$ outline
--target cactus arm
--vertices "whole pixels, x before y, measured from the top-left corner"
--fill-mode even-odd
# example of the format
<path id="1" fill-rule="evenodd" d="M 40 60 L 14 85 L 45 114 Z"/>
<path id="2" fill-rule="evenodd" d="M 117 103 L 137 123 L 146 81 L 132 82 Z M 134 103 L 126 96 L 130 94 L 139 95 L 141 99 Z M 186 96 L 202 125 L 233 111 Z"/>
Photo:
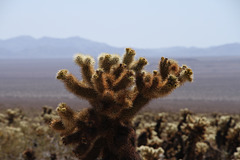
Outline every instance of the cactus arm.
<path id="1" fill-rule="evenodd" d="M 162 78 L 164 81 L 166 79 L 169 73 L 168 68 L 169 66 L 167 62 L 169 60 L 166 58 L 162 57 L 159 65 L 159 71 Z"/>
<path id="2" fill-rule="evenodd" d="M 138 60 L 134 62 L 133 63 L 131 67 L 130 68 L 136 73 L 140 73 L 144 67 L 146 64 L 147 66 L 147 62 L 148 63 L 146 59 L 142 57 L 140 57 L 139 60 Z"/>
<path id="3" fill-rule="evenodd" d="M 112 55 L 110 54 L 103 53 L 99 56 L 98 60 L 99 58 L 99 64 L 98 62 L 99 68 L 104 69 L 102 70 L 106 73 L 109 73 L 111 66 L 113 65 L 111 61 L 112 57 Z"/>
<path id="4" fill-rule="evenodd" d="M 120 59 L 119 55 L 112 55 L 104 53 L 100 55 L 98 59 L 99 59 L 99 68 L 104 69 L 102 70 L 106 73 L 109 73 L 112 67 L 118 64 L 119 64 L 120 60 Z"/>
<path id="5" fill-rule="evenodd" d="M 78 55 L 75 55 L 74 59 L 75 63 L 81 67 L 81 71 L 83 80 L 85 82 L 90 86 L 92 87 L 93 85 L 91 79 L 95 71 L 94 68 L 94 63 L 95 63 L 93 58 L 91 56 L 87 56 L 80 54 L 76 54 Z"/>
<path id="6" fill-rule="evenodd" d="M 87 83 L 90 87 L 93 87 L 93 83 L 92 83 L 91 79 L 94 73 L 94 69 L 93 66 L 85 65 L 82 67 L 82 75 L 83 81 Z"/>
<path id="7" fill-rule="evenodd" d="M 184 65 L 180 68 L 180 71 L 178 77 L 179 85 L 183 85 L 184 83 L 188 81 L 191 82 L 193 81 L 193 73 L 191 69 L 190 68 L 186 68 L 188 67 Z"/>
<path id="8" fill-rule="evenodd" d="M 123 54 L 123 58 L 122 63 L 123 61 L 124 65 L 125 63 L 128 68 L 134 60 L 135 54 L 136 54 L 135 50 L 134 50 L 130 48 L 126 48 L 126 51 L 124 55 Z"/>
<path id="9" fill-rule="evenodd" d="M 173 74 L 173 75 L 177 74 L 178 70 L 179 72 L 179 67 L 176 61 L 166 58 L 162 57 L 159 64 L 159 70 L 161 77 L 163 81 L 167 79 L 169 75 L 169 74 Z"/>
<path id="10" fill-rule="evenodd" d="M 158 93 L 161 88 L 167 83 L 167 80 L 163 81 L 162 80 L 160 76 L 155 76 L 157 75 L 153 76 L 152 80 L 151 85 L 150 87 L 144 89 L 143 92 L 146 97 L 154 98 L 158 98 Z"/>
<path id="11" fill-rule="evenodd" d="M 105 138 L 100 138 L 97 140 L 96 141 L 93 146 L 84 157 L 84 158 L 81 159 L 84 160 L 96 160 L 100 154 L 102 150 L 103 146 L 105 146 L 105 141 L 107 141 L 103 139 Z"/>
<path id="12" fill-rule="evenodd" d="M 65 85 L 66 89 L 67 89 L 74 94 L 78 96 L 90 100 L 88 99 L 93 99 L 97 97 L 97 95 L 96 91 L 92 88 L 88 87 L 82 83 L 78 81 L 76 77 L 68 72 L 67 70 L 60 70 L 57 74 L 57 79 L 63 80 L 62 81 Z"/>
<path id="13" fill-rule="evenodd" d="M 100 94 L 102 94 L 107 88 L 108 90 L 108 84 L 106 80 L 106 76 L 102 69 L 97 69 L 95 74 L 93 76 L 92 80 L 94 85 L 94 89 Z"/>
<path id="14" fill-rule="evenodd" d="M 51 125 L 50 123 L 50 127 L 57 131 L 61 131 L 65 130 L 65 128 L 61 120 L 60 119 L 58 120 L 52 120 Z"/>
<path id="15" fill-rule="evenodd" d="M 138 94 L 134 100 L 133 103 L 132 107 L 127 109 L 124 109 L 121 113 L 119 117 L 121 121 L 126 121 L 130 120 L 135 116 L 137 112 L 143 108 L 150 100 L 150 98 L 147 98 L 142 95 L 143 94 Z"/>
<path id="16" fill-rule="evenodd" d="M 123 72 L 126 68 L 127 66 L 125 64 L 121 63 L 117 66 L 119 67 L 116 67 L 113 71 L 112 75 L 114 76 L 114 79 L 118 79 Z"/>
<path id="17" fill-rule="evenodd" d="M 157 98 L 166 96 L 168 95 L 179 86 L 179 83 L 177 77 L 176 77 L 172 75 L 170 75 L 167 80 L 167 81 L 162 87 L 158 88 L 157 89 L 155 92 L 156 93 L 156 97 L 152 97 L 154 98 Z"/>
<path id="18" fill-rule="evenodd" d="M 115 82 L 113 85 L 113 89 L 114 91 L 118 91 L 122 89 L 124 89 L 128 87 L 133 83 L 134 79 L 133 74 L 135 74 L 131 71 L 127 71 L 121 75 Z"/>
<path id="19" fill-rule="evenodd" d="M 136 76 L 136 87 L 139 93 L 140 92 L 141 93 L 145 87 L 144 76 L 145 78 L 145 72 L 141 72 L 143 73 L 137 73 Z"/>

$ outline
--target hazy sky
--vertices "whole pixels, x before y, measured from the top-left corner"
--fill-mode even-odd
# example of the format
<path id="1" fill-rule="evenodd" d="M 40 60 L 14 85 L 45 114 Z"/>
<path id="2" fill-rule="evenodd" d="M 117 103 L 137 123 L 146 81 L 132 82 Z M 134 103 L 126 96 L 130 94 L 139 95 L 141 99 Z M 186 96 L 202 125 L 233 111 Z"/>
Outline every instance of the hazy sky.
<path id="1" fill-rule="evenodd" d="M 123 0 L 119 1 L 109 0 L 76 0 L 0 0 L 0 39 L 6 39 L 22 35 L 29 35 L 38 38 L 46 36 L 48 37 L 65 38 L 73 36 L 77 36 L 88 39 L 109 44 L 113 46 L 122 47 L 155 48 L 177 46 L 184 46 L 189 47 L 191 46 L 204 47 L 236 42 L 240 43 L 240 0 L 147 0 Z"/>

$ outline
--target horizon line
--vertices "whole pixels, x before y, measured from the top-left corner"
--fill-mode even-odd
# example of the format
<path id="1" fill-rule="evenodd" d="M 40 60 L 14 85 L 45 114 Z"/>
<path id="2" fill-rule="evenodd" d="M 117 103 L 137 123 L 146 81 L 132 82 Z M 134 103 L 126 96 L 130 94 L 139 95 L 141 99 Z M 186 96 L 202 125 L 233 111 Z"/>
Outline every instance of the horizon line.
<path id="1" fill-rule="evenodd" d="M 6 41 L 18 38 L 22 38 L 25 37 L 30 38 L 36 40 L 40 40 L 46 38 L 52 39 L 65 40 L 69 39 L 76 38 L 84 40 L 93 42 L 107 45 L 111 47 L 118 48 L 133 48 L 147 50 L 163 49 L 176 48 L 185 48 L 190 49 L 188 48 L 205 49 L 215 47 L 227 45 L 238 44 L 240 44 L 240 42 L 233 42 L 221 44 L 216 45 L 212 45 L 204 47 L 192 46 L 179 46 L 179 45 L 164 47 L 145 48 L 133 47 L 135 46 L 128 47 L 124 46 L 120 47 L 117 47 L 113 45 L 107 44 L 109 43 L 101 42 L 97 41 L 86 38 L 84 38 L 80 36 L 72 36 L 59 38 L 55 37 L 48 36 L 36 37 L 29 35 L 21 35 L 17 36 L 3 39 L 1 37 L 0 41 Z"/>

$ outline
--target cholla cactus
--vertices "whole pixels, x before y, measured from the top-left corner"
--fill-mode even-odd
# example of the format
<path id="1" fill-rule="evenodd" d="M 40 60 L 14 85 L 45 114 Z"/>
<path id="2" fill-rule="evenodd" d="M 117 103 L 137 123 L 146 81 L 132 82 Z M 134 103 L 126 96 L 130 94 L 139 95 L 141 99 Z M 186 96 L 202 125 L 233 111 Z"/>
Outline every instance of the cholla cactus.
<path id="1" fill-rule="evenodd" d="M 48 106 L 43 106 L 42 109 L 43 109 L 41 115 L 41 116 L 46 124 L 48 124 L 53 120 L 51 119 L 55 119 L 57 115 L 56 116 L 56 112 L 51 111 L 53 110 L 52 107 Z"/>
<path id="2" fill-rule="evenodd" d="M 148 146 L 142 146 L 138 148 L 139 151 L 143 158 L 143 160 L 162 160 L 164 156 L 163 157 L 164 151 L 161 147 L 160 147 L 156 149 L 153 148 Z"/>
<path id="3" fill-rule="evenodd" d="M 207 151 L 209 147 L 208 144 L 207 144 L 203 142 L 198 142 L 197 141 L 195 150 L 196 158 L 198 160 L 203 160 L 204 155 Z"/>
<path id="4" fill-rule="evenodd" d="M 202 144 L 204 143 L 199 143 L 204 140 L 205 140 L 205 135 L 206 129 L 209 124 L 206 118 L 203 118 L 203 117 L 196 120 L 191 119 L 191 117 L 189 116 L 187 116 L 187 122 L 186 124 L 182 126 L 182 130 L 186 133 L 187 137 L 185 144 L 186 146 L 184 151 L 185 155 L 183 159 L 183 160 L 194 159 L 202 159 L 203 154 L 201 153 L 206 149 L 202 146 L 207 146 Z M 200 151 L 200 147 L 204 148 L 201 152 Z"/>
<path id="5" fill-rule="evenodd" d="M 216 143 L 219 149 L 221 149 L 225 148 L 226 143 L 227 139 L 227 135 L 230 129 L 231 128 L 235 126 L 235 124 L 234 119 L 230 116 L 221 116 L 219 120 L 217 125 L 218 125 L 216 136 Z"/>
<path id="6" fill-rule="evenodd" d="M 163 125 L 166 120 L 165 117 L 166 119 L 165 115 L 166 116 L 165 114 L 161 113 L 160 112 L 156 118 L 158 118 L 156 120 L 156 124 L 154 129 L 157 133 L 157 135 L 160 139 L 161 138 L 161 134 L 163 131 Z"/>
<path id="7" fill-rule="evenodd" d="M 235 127 L 234 128 L 230 128 L 228 132 L 228 134 L 226 138 L 227 139 L 226 144 L 227 148 L 227 152 L 230 156 L 235 152 L 239 150 L 240 148 L 237 150 L 237 149 L 240 145 L 240 123 L 237 123 Z"/>
<path id="8" fill-rule="evenodd" d="M 236 160 L 240 159 L 240 147 L 237 147 L 236 152 L 234 152 L 234 159 L 232 160 Z"/>
<path id="9" fill-rule="evenodd" d="M 8 124 L 10 125 L 15 122 L 13 121 L 17 118 L 22 118 L 23 117 L 22 112 L 23 111 L 17 108 L 15 109 L 7 109 L 7 113 L 8 117 L 7 115 Z"/>
<path id="10" fill-rule="evenodd" d="M 159 69 L 152 72 L 143 71 L 144 67 L 148 62 L 145 58 L 134 59 L 136 52 L 128 47 L 122 59 L 117 55 L 113 55 L 104 53 L 99 56 L 98 61 L 98 69 L 94 70 L 94 60 L 92 57 L 80 54 L 77 54 L 74 59 L 75 63 L 81 67 L 82 81 L 79 80 L 66 69 L 60 70 L 57 74 L 57 79 L 62 81 L 67 89 L 78 97 L 86 99 L 92 106 L 92 108 L 88 108 L 78 112 L 73 111 L 70 107 L 63 103 L 60 104 L 57 109 L 60 119 L 53 120 L 51 124 L 52 128 L 60 132 L 63 139 L 63 143 L 68 144 L 76 144 L 74 152 L 79 159 L 95 159 L 102 156 L 102 159 L 140 159 L 135 149 L 135 131 L 131 125 L 131 121 L 138 111 L 148 103 L 151 99 L 165 96 L 169 94 L 175 89 L 187 81 L 193 81 L 193 71 L 186 66 L 179 67 L 177 62 L 162 57 L 159 65 Z"/>

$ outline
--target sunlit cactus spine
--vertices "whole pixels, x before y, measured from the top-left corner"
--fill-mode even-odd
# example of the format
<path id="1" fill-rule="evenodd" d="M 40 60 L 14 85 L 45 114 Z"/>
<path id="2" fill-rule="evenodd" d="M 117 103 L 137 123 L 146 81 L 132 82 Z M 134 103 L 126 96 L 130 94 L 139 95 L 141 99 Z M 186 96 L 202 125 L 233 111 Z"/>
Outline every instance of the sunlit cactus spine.
<path id="1" fill-rule="evenodd" d="M 51 122 L 51 127 L 60 133 L 64 144 L 76 144 L 74 152 L 79 159 L 89 160 L 93 160 L 100 157 L 104 160 L 137 160 L 141 158 L 136 151 L 135 136 L 135 131 L 131 125 L 131 121 L 141 108 L 145 106 L 151 99 L 166 96 L 187 81 L 193 81 L 193 71 L 186 66 L 180 67 L 176 61 L 171 60 L 162 57 L 160 61 L 158 70 L 151 72 L 143 71 L 144 67 L 148 63 L 146 59 L 142 57 L 135 61 L 135 51 L 128 47 L 122 58 L 117 55 L 113 55 L 105 53 L 100 55 L 98 59 L 98 69 L 94 70 L 94 59 L 89 56 L 81 54 L 77 54 L 74 59 L 75 63 L 80 66 L 83 80 L 79 80 L 66 69 L 60 70 L 57 74 L 57 79 L 61 80 L 69 91 L 81 98 L 86 99 L 93 106 L 78 112 L 73 111 L 70 107 L 63 103 L 58 106 L 57 110 L 59 114 L 60 118 Z"/>

